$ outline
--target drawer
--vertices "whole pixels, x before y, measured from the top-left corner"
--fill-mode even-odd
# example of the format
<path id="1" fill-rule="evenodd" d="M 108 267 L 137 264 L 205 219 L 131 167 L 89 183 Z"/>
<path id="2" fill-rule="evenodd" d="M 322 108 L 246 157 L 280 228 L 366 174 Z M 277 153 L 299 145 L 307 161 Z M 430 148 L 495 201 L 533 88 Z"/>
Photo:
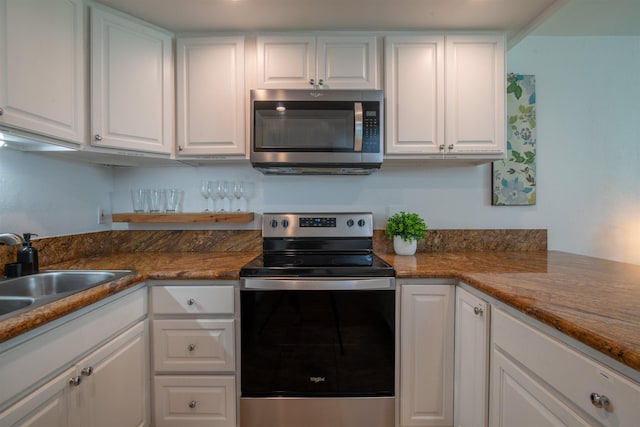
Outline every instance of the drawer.
<path id="1" fill-rule="evenodd" d="M 615 427 L 636 425 L 640 417 L 640 385 L 615 372 L 554 338 L 549 336 L 500 310 L 495 309 L 492 316 L 492 344 L 498 347 L 528 370 L 548 384 L 568 401 L 605 426 Z M 593 392 L 606 396 L 610 402 L 609 409 L 598 408 L 592 404 L 590 396 Z"/>
<path id="2" fill-rule="evenodd" d="M 235 376 L 155 376 L 154 381 L 154 408 L 155 427 L 236 427 L 236 405 Z"/>
<path id="3" fill-rule="evenodd" d="M 153 320 L 152 325 L 154 365 L 155 371 L 166 372 L 198 372 L 202 373 L 225 372 L 233 372 L 235 368 L 235 357 L 234 352 L 235 344 L 234 321 L 230 319 L 170 319 L 165 320 Z"/>
<path id="4" fill-rule="evenodd" d="M 154 286 L 150 288 L 151 292 L 151 311 L 155 314 L 234 314 L 234 290 L 233 286 Z"/>

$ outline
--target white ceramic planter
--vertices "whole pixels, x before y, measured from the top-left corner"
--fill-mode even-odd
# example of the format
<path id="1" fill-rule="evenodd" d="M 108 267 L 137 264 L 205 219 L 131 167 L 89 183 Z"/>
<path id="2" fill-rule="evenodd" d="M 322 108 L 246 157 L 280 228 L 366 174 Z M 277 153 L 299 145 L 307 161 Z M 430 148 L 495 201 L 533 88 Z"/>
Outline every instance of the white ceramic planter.
<path id="1" fill-rule="evenodd" d="M 405 241 L 399 236 L 394 236 L 393 241 L 394 246 L 394 250 L 397 255 L 414 255 L 416 251 L 417 245 L 417 240 L 413 239 L 409 241 Z"/>

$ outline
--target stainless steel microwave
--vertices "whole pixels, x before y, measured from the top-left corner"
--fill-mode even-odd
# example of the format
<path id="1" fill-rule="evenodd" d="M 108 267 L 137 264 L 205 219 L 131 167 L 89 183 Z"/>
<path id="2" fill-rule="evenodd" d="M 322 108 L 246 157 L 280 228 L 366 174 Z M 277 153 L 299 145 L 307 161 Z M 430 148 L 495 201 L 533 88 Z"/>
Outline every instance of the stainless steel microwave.
<path id="1" fill-rule="evenodd" d="M 250 158 L 253 167 L 267 174 L 369 174 L 380 168 L 383 160 L 384 132 L 384 96 L 382 91 L 376 90 L 252 90 L 250 98 L 251 113 Z"/>

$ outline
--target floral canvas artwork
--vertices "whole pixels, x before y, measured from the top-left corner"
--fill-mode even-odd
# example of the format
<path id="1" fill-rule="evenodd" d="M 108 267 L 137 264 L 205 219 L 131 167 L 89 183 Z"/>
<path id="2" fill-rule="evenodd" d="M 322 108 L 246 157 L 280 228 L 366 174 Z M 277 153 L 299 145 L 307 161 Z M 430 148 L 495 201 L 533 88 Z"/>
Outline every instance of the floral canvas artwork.
<path id="1" fill-rule="evenodd" d="M 535 75 L 508 74 L 507 79 L 507 152 L 505 160 L 493 162 L 492 167 L 492 204 L 498 206 L 511 206 L 534 205 L 536 201 L 536 110 Z"/>

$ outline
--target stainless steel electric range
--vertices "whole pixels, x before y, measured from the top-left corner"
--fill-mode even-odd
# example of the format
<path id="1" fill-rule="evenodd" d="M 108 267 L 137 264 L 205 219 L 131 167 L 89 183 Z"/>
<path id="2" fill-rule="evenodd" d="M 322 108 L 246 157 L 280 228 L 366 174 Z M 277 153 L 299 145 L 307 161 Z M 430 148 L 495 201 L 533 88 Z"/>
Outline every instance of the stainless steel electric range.
<path id="1" fill-rule="evenodd" d="M 394 268 L 373 253 L 373 217 L 371 213 L 271 213 L 263 215 L 263 254 L 241 268 L 241 379 L 240 422 L 243 427 L 263 426 L 294 427 L 346 426 L 355 427 L 390 427 L 394 425 L 395 409 L 395 319 L 396 301 Z"/>

